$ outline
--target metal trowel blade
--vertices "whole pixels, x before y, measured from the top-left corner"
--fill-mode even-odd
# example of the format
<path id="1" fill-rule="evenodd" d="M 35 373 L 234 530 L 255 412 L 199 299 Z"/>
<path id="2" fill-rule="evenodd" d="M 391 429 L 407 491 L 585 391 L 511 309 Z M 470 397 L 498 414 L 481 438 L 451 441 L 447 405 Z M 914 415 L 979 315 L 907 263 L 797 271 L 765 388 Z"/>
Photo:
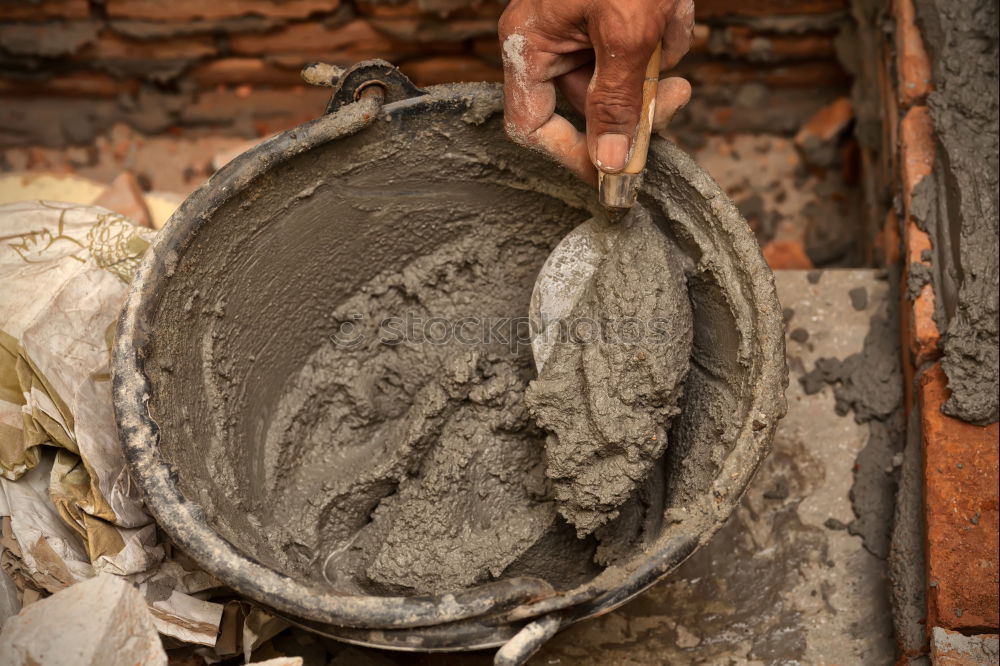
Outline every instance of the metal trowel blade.
<path id="1" fill-rule="evenodd" d="M 548 257 L 536 278 L 529 306 L 529 330 L 536 369 L 540 374 L 554 347 L 572 328 L 571 314 L 576 304 L 584 293 L 593 275 L 604 256 L 612 249 L 619 235 L 616 231 L 620 224 L 621 216 L 615 215 L 606 220 L 592 218 L 580 224 L 564 237 Z"/>

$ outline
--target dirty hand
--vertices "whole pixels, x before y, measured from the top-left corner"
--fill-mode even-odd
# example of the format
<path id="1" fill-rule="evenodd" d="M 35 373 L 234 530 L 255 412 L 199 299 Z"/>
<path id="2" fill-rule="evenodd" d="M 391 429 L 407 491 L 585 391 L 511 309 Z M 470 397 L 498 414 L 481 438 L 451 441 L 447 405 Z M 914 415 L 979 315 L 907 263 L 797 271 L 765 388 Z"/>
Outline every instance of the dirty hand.
<path id="1" fill-rule="evenodd" d="M 661 72 L 672 68 L 689 49 L 694 22 L 693 0 L 512 0 L 500 19 L 499 31 L 505 72 L 505 121 L 507 132 L 514 140 L 547 153 L 591 183 L 596 183 L 596 167 L 612 174 L 625 166 L 639 119 L 645 68 L 657 42 L 662 42 Z M 662 130 L 677 110 L 687 104 L 692 90 L 685 79 L 674 77 L 660 80 L 652 129 Z M 574 107 L 586 116 L 586 137 L 555 111 L 557 87 Z"/>

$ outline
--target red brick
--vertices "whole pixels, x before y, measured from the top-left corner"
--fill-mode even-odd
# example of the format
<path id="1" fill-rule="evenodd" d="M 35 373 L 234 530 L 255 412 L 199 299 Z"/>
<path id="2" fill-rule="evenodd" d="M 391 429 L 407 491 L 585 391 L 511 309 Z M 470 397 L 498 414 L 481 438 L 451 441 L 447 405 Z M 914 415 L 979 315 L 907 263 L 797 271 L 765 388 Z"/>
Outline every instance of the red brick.
<path id="1" fill-rule="evenodd" d="M 101 98 L 115 97 L 124 92 L 134 92 L 138 86 L 137 81 L 122 81 L 103 73 L 82 71 L 58 75 L 44 80 L 22 80 L 0 79 L 0 94 L 13 96 L 38 97 L 41 90 L 47 96 L 54 96 L 103 97 Z"/>
<path id="2" fill-rule="evenodd" d="M 932 171 L 935 152 L 932 123 L 927 107 L 913 107 L 904 115 L 899 127 L 900 155 L 899 161 L 904 218 L 904 282 L 909 274 L 909 268 L 913 263 L 930 264 L 922 258 L 925 251 L 932 250 L 931 236 L 919 228 L 912 216 L 911 208 L 914 188 Z M 914 364 L 918 366 L 937 357 L 939 353 L 940 332 L 934 319 L 935 305 L 935 296 L 932 285 L 926 283 L 913 301 L 912 308 L 907 315 L 910 319 L 910 338 L 908 342 L 912 355 Z"/>
<path id="3" fill-rule="evenodd" d="M 820 14 L 843 11 L 849 6 L 847 0 L 697 0 L 695 3 L 696 17 L 700 19 L 730 16 L 759 16 Z"/>
<path id="4" fill-rule="evenodd" d="M 278 30 L 263 34 L 242 34 L 230 36 L 230 49 L 236 55 L 260 57 L 288 66 L 300 65 L 311 60 L 321 60 L 340 65 L 350 65 L 360 60 L 377 57 L 393 61 L 420 53 L 425 48 L 418 44 L 405 44 L 378 31 L 367 20 L 357 19 L 332 30 L 317 22 L 308 22 L 290 25 Z M 453 50 L 460 52 L 462 45 L 457 44 Z"/>
<path id="5" fill-rule="evenodd" d="M 940 354 L 940 332 L 934 319 L 935 311 L 935 293 L 930 283 L 924 285 L 912 303 L 911 309 L 908 314 L 911 321 L 909 342 L 913 363 L 918 367 L 924 363 L 936 359 Z M 904 268 L 903 280 L 905 285 L 909 274 L 909 263 Z"/>
<path id="6" fill-rule="evenodd" d="M 898 265 L 901 254 L 901 242 L 897 215 L 895 210 L 890 208 L 885 221 L 875 240 L 875 247 L 880 257 L 879 265 L 883 267 L 892 267 Z"/>
<path id="7" fill-rule="evenodd" d="M 503 80 L 503 72 L 501 68 L 489 64 L 481 59 L 472 57 L 456 56 L 458 57 L 439 57 L 406 63 L 399 68 L 417 85 L 430 85 L 454 82 L 468 82 L 485 81 L 498 82 Z"/>
<path id="8" fill-rule="evenodd" d="M 501 15 L 506 6 L 506 0 L 496 0 L 485 2 L 474 0 L 446 0 L 445 4 L 418 0 L 412 0 L 398 4 L 387 3 L 383 0 L 353 0 L 352 5 L 361 16 L 392 19 L 399 18 L 435 18 L 439 20 L 455 18 L 491 18 L 495 20 Z"/>
<path id="9" fill-rule="evenodd" d="M 1000 623 L 998 616 L 1000 582 L 998 552 L 1000 533 L 997 492 L 1000 482 L 998 448 L 1000 424 L 996 423 L 984 427 L 972 425 L 947 416 L 940 411 L 948 396 L 947 378 L 937 362 L 920 379 L 920 406 L 925 455 L 925 511 L 927 538 L 928 595 L 928 628 L 938 626 L 954 630 L 995 631 Z"/>
<path id="10" fill-rule="evenodd" d="M 240 57 L 214 60 L 198 65 L 187 76 L 202 88 L 218 86 L 237 86 L 245 84 L 272 86 L 299 86 L 302 82 L 297 70 L 278 67 L 267 63 L 258 58 Z"/>
<path id="11" fill-rule="evenodd" d="M 0 16 L 4 21 L 21 20 L 38 20 L 50 18 L 84 18 L 90 16 L 90 9 L 88 0 L 44 0 L 37 2 L 30 0 L 0 0 Z"/>
<path id="12" fill-rule="evenodd" d="M 61 21 L 46 20 L 31 22 L 0 22 L 0 48 L 10 54 L 17 56 L 52 58 L 70 55 L 96 40 L 103 24 L 95 20 Z"/>
<path id="13" fill-rule="evenodd" d="M 762 250 L 763 257 L 769 266 L 774 270 L 790 269 L 795 270 L 806 270 L 814 268 L 801 243 L 793 241 L 772 240 Z"/>
<path id="14" fill-rule="evenodd" d="M 157 61 L 196 59 L 217 54 L 214 39 L 210 35 L 178 37 L 164 40 L 150 41 L 134 40 L 111 34 L 104 34 L 94 43 L 88 46 L 78 54 L 80 60 L 101 60 L 114 61 L 118 60 Z"/>
<path id="15" fill-rule="evenodd" d="M 182 109 L 182 123 L 200 126 L 216 126 L 232 130 L 232 125 L 241 126 L 244 122 L 260 136 L 287 129 L 322 115 L 330 95 L 330 89 L 304 85 L 293 88 L 271 89 L 252 89 L 248 99 L 235 89 L 217 89 L 199 93 L 193 102 Z"/>
<path id="16" fill-rule="evenodd" d="M 785 34 L 763 33 L 744 26 L 715 27 L 708 45 L 713 54 L 759 61 L 771 61 L 832 58 L 835 56 L 834 33 Z"/>
<path id="17" fill-rule="evenodd" d="M 841 133 L 845 131 L 853 119 L 853 107 L 848 97 L 840 97 L 818 111 L 810 119 L 800 130 L 795 138 L 796 145 L 802 147 L 811 142 L 827 143 L 837 138 Z"/>
<path id="18" fill-rule="evenodd" d="M 497 40 L 497 21 L 493 19 L 457 19 L 445 21 L 435 19 L 409 18 L 397 18 L 389 19 L 373 18 L 369 20 L 374 28 L 400 41 L 425 43 L 432 42 L 446 42 L 463 41 L 480 37 L 490 37 Z"/>
<path id="19" fill-rule="evenodd" d="M 906 108 L 922 102 L 931 89 L 931 74 L 930 61 L 918 28 L 915 22 L 915 15 L 913 0 L 893 0 L 892 8 L 895 19 L 896 33 L 896 61 L 898 77 L 898 100 L 901 107 Z"/>
<path id="20" fill-rule="evenodd" d="M 904 115 L 899 127 L 900 157 L 900 166 L 904 212 L 908 213 L 912 200 L 913 190 L 920 181 L 932 171 L 935 153 L 932 119 L 926 106 L 913 107 Z"/>
<path id="21" fill-rule="evenodd" d="M 152 19 L 159 20 L 176 20 L 200 18 L 211 19 L 253 14 L 271 17 L 288 18 L 304 18 L 316 13 L 332 13 L 340 4 L 339 0 L 210 0 L 106 0 L 105 5 L 108 17 L 115 18 Z"/>
<path id="22" fill-rule="evenodd" d="M 832 60 L 818 61 L 810 61 L 777 65 L 763 65 L 758 63 L 736 62 L 726 62 L 693 58 L 685 58 L 672 73 L 689 79 L 693 85 L 728 87 L 750 82 L 757 82 L 769 87 L 780 88 L 817 88 L 836 87 L 849 84 L 850 78 L 838 63 Z"/>

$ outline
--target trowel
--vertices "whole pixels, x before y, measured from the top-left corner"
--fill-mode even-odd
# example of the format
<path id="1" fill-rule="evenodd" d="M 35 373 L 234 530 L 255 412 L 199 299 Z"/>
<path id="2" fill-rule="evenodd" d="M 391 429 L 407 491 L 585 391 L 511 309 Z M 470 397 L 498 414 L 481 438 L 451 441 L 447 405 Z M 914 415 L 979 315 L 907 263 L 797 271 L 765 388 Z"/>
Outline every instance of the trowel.
<path id="1" fill-rule="evenodd" d="M 598 191 L 600 201 L 607 211 L 606 219 L 592 218 L 580 224 L 562 239 L 545 261 L 535 281 L 529 307 L 529 329 L 536 368 L 540 374 L 555 345 L 561 338 L 564 326 L 602 259 L 613 247 L 619 235 L 615 231 L 635 203 L 646 163 L 659 80 L 661 49 L 658 45 L 648 61 L 643 86 L 640 120 L 627 163 L 620 173 L 599 172 Z"/>

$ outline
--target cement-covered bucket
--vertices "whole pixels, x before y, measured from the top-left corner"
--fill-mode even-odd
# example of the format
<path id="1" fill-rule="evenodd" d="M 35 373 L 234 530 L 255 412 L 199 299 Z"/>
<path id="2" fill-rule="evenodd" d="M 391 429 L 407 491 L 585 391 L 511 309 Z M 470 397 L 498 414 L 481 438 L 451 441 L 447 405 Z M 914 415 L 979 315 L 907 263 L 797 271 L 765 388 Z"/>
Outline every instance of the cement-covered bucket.
<path id="1" fill-rule="evenodd" d="M 115 413 L 130 472 L 163 531 L 205 570 L 248 597 L 303 626 L 346 641 L 401 650 L 464 650 L 503 645 L 497 662 L 520 663 L 560 628 L 618 606 L 662 578 L 713 536 L 734 509 L 764 456 L 784 408 L 785 370 L 782 316 L 770 274 L 750 229 L 713 180 L 673 143 L 654 140 L 639 203 L 683 255 L 695 326 L 692 356 L 681 413 L 670 428 L 671 443 L 658 469 L 666 478 L 665 491 L 653 508 L 657 533 L 645 544 L 589 577 L 564 588 L 523 572 L 447 593 L 409 596 L 391 592 L 346 592 L 306 566 L 317 557 L 307 552 L 300 567 L 253 514 L 266 498 L 273 453 L 263 450 L 276 393 L 344 320 L 337 306 L 387 267 L 402 269 L 447 240 L 474 236 L 497 247 L 516 243 L 518 260 L 504 263 L 514 296 L 506 306 L 526 314 L 532 282 L 544 258 L 561 236 L 596 210 L 596 193 L 568 173 L 504 138 L 500 87 L 483 84 L 438 86 L 420 92 L 388 65 L 366 62 L 341 79 L 327 115 L 271 138 L 231 162 L 184 202 L 152 245 L 134 279 L 118 328 L 113 360 Z M 365 96 L 375 78 L 381 95 Z M 478 308 L 474 294 L 467 305 L 471 314 Z"/>

